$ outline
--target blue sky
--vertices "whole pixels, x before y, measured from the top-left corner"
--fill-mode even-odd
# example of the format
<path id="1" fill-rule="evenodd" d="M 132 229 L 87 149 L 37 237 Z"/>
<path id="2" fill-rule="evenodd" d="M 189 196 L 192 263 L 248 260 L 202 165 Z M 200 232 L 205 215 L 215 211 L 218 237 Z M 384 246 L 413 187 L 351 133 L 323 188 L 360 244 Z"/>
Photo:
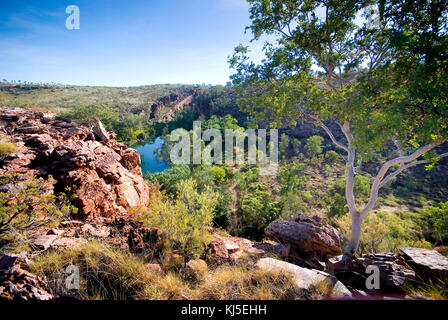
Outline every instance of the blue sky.
<path id="1" fill-rule="evenodd" d="M 129 86 L 164 83 L 213 84 L 226 84 L 230 73 L 227 58 L 239 43 L 248 43 L 251 34 L 244 34 L 244 28 L 250 24 L 247 4 L 242 0 L 131 0 L 123 1 L 101 0 L 88 0 L 84 1 L 68 0 L 41 1 L 37 0 L 0 0 L 0 79 L 59 83 L 80 85 Z M 67 30 L 64 23 L 69 15 L 64 11 L 68 5 L 77 5 L 80 10 L 80 30 Z M 256 61 L 260 59 L 261 43 L 256 46 L 253 56 Z"/>

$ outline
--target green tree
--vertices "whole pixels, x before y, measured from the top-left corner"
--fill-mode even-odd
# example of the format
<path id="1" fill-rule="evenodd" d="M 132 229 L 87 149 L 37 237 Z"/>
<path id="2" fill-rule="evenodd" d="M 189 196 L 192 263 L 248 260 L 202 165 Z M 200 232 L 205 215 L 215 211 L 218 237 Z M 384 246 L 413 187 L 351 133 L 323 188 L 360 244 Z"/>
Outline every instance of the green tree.
<path id="1" fill-rule="evenodd" d="M 321 145 L 323 141 L 323 137 L 317 135 L 313 135 L 307 139 L 307 141 L 305 145 L 305 150 L 306 148 L 309 157 L 313 159 L 320 155 L 322 152 L 322 147 Z"/>
<path id="2" fill-rule="evenodd" d="M 110 105 L 110 103 L 103 101 L 99 101 L 91 105 L 76 106 L 74 110 L 65 115 L 66 116 L 80 123 L 90 123 L 97 118 L 101 121 L 108 130 L 115 130 L 117 125 L 119 121 L 118 111 Z"/>
<path id="3" fill-rule="evenodd" d="M 280 142 L 278 146 L 278 151 L 281 158 L 285 158 L 288 152 L 289 146 L 290 141 L 288 135 L 284 134 L 282 134 L 281 137 Z"/>
<path id="4" fill-rule="evenodd" d="M 244 225 L 244 235 L 258 239 L 263 233 L 264 228 L 271 222 L 279 217 L 281 212 L 281 203 L 276 201 L 271 201 L 269 193 L 261 190 L 255 190 L 254 192 L 241 198 L 240 206 L 242 214 L 242 218 Z"/>
<path id="5" fill-rule="evenodd" d="M 238 46 L 229 61 L 234 71 L 232 80 L 240 96 L 238 103 L 260 120 L 270 118 L 274 126 L 294 125 L 299 121 L 306 121 L 321 127 L 336 145 L 346 153 L 346 179 L 345 197 L 351 217 L 351 237 L 345 252 L 346 259 L 356 254 L 361 234 L 362 221 L 376 204 L 380 188 L 409 167 L 425 163 L 430 167 L 440 158 L 448 155 L 439 153 L 439 146 L 448 139 L 448 114 L 447 101 L 448 89 L 448 35 L 446 25 L 448 11 L 446 1 L 375 1 L 337 0 L 331 1 L 249 0 L 252 23 L 249 27 L 257 41 L 265 34 L 275 39 L 264 46 L 266 57 L 261 65 L 251 62 L 247 55 L 249 48 L 242 45 Z M 354 192 L 355 162 L 357 157 L 367 158 L 375 153 L 387 151 L 393 141 L 400 155 L 384 160 L 372 182 L 368 201 L 358 209 Z M 342 133 L 342 141 L 335 133 L 336 129 Z"/>

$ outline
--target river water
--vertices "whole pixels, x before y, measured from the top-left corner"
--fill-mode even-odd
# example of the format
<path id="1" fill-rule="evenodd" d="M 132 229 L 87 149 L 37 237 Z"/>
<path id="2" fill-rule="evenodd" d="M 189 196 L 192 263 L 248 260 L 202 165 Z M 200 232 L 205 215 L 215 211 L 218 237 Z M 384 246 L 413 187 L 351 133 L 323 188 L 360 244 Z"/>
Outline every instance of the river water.
<path id="1" fill-rule="evenodd" d="M 157 149 L 162 147 L 164 140 L 161 136 L 156 138 L 137 145 L 133 146 L 139 153 L 141 157 L 142 161 L 141 165 L 143 173 L 148 172 L 154 173 L 161 172 L 169 168 L 169 165 L 164 161 L 158 161 L 156 151 Z"/>

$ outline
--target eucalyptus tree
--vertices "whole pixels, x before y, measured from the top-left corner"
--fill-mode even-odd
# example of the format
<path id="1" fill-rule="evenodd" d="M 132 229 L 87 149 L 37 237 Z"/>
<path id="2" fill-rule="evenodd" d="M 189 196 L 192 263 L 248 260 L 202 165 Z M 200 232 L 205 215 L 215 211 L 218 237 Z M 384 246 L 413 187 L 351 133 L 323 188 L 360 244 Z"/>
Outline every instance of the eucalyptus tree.
<path id="1" fill-rule="evenodd" d="M 344 257 L 352 257 L 356 253 L 361 235 L 362 221 L 377 202 L 379 190 L 393 178 L 412 166 L 423 164 L 429 169 L 440 159 L 448 155 L 439 151 L 448 138 L 448 110 L 447 106 L 448 64 L 447 1 L 382 1 L 330 0 L 323 1 L 265 0 L 248 0 L 251 24 L 248 28 L 253 35 L 253 42 L 268 38 L 263 47 L 265 58 L 258 65 L 249 59 L 249 46 L 239 45 L 229 60 L 233 72 L 232 81 L 238 91 L 240 106 L 250 112 L 259 120 L 269 118 L 273 126 L 295 125 L 299 122 L 307 121 L 321 127 L 335 144 L 345 153 L 346 175 L 345 198 L 352 219 L 351 236 Z M 382 160 L 376 175 L 372 181 L 368 201 L 359 206 L 354 193 L 354 177 L 358 174 L 356 165 L 360 159 L 368 160 L 379 154 Z"/>

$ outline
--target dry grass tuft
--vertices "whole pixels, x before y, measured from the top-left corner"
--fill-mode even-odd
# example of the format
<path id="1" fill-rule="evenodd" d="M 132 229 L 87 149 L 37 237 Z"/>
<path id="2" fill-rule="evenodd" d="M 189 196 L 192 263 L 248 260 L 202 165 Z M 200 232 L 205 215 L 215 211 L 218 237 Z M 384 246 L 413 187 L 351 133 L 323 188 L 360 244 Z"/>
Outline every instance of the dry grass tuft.
<path id="1" fill-rule="evenodd" d="M 276 299 L 310 299 L 314 297 L 308 292 L 299 292 L 295 289 L 292 278 L 289 274 L 269 272 L 255 268 L 252 264 L 228 265 L 222 265 L 206 273 L 202 279 L 191 280 L 181 271 L 170 271 L 165 274 L 151 271 L 146 261 L 140 257 L 120 249 L 110 247 L 98 241 L 91 241 L 84 245 L 63 251 L 49 251 L 35 258 L 31 266 L 32 271 L 46 277 L 54 295 L 65 295 L 70 293 L 65 287 L 65 280 L 68 276 L 64 271 L 67 266 L 72 265 L 77 266 L 80 271 L 80 289 L 75 293 L 84 299 L 147 299 L 151 300 L 182 299 L 231 299 L 254 300 L 261 299 L 265 300 Z"/>

